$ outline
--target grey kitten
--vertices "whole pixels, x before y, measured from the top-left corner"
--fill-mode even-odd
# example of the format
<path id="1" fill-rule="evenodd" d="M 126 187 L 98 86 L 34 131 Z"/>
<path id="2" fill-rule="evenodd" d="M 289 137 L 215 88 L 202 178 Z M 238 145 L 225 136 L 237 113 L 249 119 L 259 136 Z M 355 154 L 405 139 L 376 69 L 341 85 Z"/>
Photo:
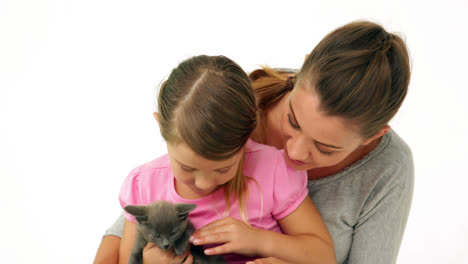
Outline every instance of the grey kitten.
<path id="1" fill-rule="evenodd" d="M 136 217 L 138 223 L 137 228 L 137 237 L 129 259 L 129 264 L 138 264 L 142 263 L 142 257 L 143 249 L 148 242 L 153 242 L 161 249 L 166 250 L 173 248 L 176 255 L 180 255 L 185 252 L 189 244 L 189 237 L 196 231 L 193 225 L 188 218 L 188 214 L 197 206 L 194 204 L 178 203 L 174 204 L 164 201 L 158 201 L 146 206 L 139 206 L 129 205 L 123 209 Z M 221 256 L 208 256 L 204 255 L 202 247 L 196 246 L 192 246 L 190 250 L 194 258 L 194 264 L 222 264 L 226 263 Z"/>

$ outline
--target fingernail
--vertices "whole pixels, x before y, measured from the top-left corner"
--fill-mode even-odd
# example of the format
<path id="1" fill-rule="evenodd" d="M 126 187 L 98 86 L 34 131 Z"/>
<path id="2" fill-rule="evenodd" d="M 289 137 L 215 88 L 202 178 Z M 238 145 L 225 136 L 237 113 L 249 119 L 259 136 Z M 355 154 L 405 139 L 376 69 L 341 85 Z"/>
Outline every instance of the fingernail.
<path id="1" fill-rule="evenodd" d="M 192 243 L 194 244 L 198 244 L 202 241 L 199 239 L 194 239 Z"/>
<path id="2" fill-rule="evenodd" d="M 194 239 L 193 236 L 190 236 L 189 238 L 189 242 L 191 242 L 192 243 Z"/>
<path id="3" fill-rule="evenodd" d="M 210 249 L 207 249 L 203 252 L 207 255 L 212 253 L 212 250 Z"/>

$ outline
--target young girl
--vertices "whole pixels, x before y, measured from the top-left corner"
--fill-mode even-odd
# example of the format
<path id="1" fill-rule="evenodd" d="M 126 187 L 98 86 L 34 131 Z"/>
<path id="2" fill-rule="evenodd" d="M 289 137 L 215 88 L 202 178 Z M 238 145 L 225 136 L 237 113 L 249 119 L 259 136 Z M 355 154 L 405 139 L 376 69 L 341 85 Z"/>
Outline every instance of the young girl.
<path id="1" fill-rule="evenodd" d="M 223 254 L 228 263 L 245 263 L 249 258 L 244 256 L 263 256 L 274 257 L 292 263 L 336 263 L 331 237 L 319 214 L 308 195 L 306 173 L 294 170 L 286 165 L 282 152 L 272 147 L 261 145 L 248 139 L 256 126 L 256 102 L 248 77 L 238 65 L 223 56 L 197 56 L 183 62 L 173 70 L 167 81 L 161 88 L 158 100 L 158 113 L 154 116 L 159 122 L 161 133 L 167 144 L 168 154 L 134 169 L 125 180 L 120 193 L 120 205 L 148 204 L 156 200 L 193 203 L 198 206 L 189 215 L 197 230 L 204 227 L 200 232 L 208 232 L 211 236 L 205 236 L 202 241 L 195 239 L 193 244 L 209 244 L 214 240 L 223 244 L 206 249 L 205 254 Z M 136 221 L 131 215 L 127 215 L 120 250 L 120 263 L 126 263 L 136 236 Z"/>

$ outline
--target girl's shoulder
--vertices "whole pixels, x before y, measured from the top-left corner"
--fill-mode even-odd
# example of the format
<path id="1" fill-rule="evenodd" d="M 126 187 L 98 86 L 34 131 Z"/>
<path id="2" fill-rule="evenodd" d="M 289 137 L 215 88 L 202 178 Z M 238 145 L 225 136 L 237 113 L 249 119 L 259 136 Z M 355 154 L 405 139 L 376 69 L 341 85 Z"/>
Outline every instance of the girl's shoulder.
<path id="1" fill-rule="evenodd" d="M 306 171 L 297 171 L 287 165 L 284 158 L 284 152 L 274 147 L 257 143 L 250 139 L 246 146 L 246 156 L 244 164 L 244 171 L 245 175 L 255 180 L 250 182 L 249 191 L 249 199 L 263 205 L 270 215 L 277 219 L 281 219 L 285 217 L 295 210 L 308 194 L 307 183 L 307 176 Z"/>
<path id="2" fill-rule="evenodd" d="M 129 174 L 127 178 L 131 178 L 134 180 L 142 181 L 146 179 L 151 179 L 152 181 L 157 180 L 165 180 L 166 177 L 156 177 L 159 176 L 163 176 L 170 172 L 170 162 L 169 157 L 166 153 L 165 155 L 159 157 L 153 160 L 143 164 L 133 169 Z"/>
<path id="3" fill-rule="evenodd" d="M 284 159 L 283 154 L 283 150 L 279 150 L 275 147 L 258 143 L 251 139 L 248 139 L 246 146 L 246 154 L 244 163 L 244 167 L 251 167 L 260 168 L 266 170 L 273 170 L 279 167 L 283 167 L 286 165 Z"/>
<path id="4" fill-rule="evenodd" d="M 247 154 L 254 153 L 264 155 L 272 155 L 274 156 L 282 153 L 282 151 L 275 148 L 275 147 L 267 145 L 262 144 L 255 141 L 249 138 L 246 144 L 246 152 Z"/>
<path id="5" fill-rule="evenodd" d="M 121 187 L 119 197 L 122 208 L 127 205 L 148 204 L 155 200 L 164 200 L 163 193 L 166 194 L 170 188 L 172 182 L 170 177 L 166 177 L 171 175 L 169 159 L 167 154 L 156 159 L 141 165 L 132 170 L 125 179 Z M 155 192 L 154 189 L 156 185 L 159 190 L 167 190 L 163 192 Z M 131 220 L 134 218 L 129 216 Z"/>
<path id="6" fill-rule="evenodd" d="M 264 178 L 270 181 L 276 178 L 286 179 L 289 177 L 293 177 L 306 178 L 306 171 L 297 171 L 288 166 L 285 161 L 283 150 L 279 150 L 272 146 L 261 144 L 249 139 L 246 145 L 246 157 L 244 163 L 244 171 L 248 173 L 252 177 L 256 179 Z"/>
<path id="7" fill-rule="evenodd" d="M 165 154 L 151 161 L 145 163 L 135 168 L 136 169 L 143 172 L 151 171 L 155 171 L 168 168 L 169 166 L 170 168 L 170 163 L 168 154 Z"/>

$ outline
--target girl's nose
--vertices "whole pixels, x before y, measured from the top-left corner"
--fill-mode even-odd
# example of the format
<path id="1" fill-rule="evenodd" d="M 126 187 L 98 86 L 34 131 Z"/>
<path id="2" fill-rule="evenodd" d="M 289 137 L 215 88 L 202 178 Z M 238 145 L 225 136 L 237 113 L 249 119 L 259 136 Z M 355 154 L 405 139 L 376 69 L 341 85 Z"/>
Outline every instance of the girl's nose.
<path id="1" fill-rule="evenodd" d="M 207 191 L 211 190 L 215 187 L 215 183 L 214 179 L 210 176 L 200 175 L 202 176 L 197 177 L 197 179 L 195 181 L 195 187 L 201 191 Z"/>

